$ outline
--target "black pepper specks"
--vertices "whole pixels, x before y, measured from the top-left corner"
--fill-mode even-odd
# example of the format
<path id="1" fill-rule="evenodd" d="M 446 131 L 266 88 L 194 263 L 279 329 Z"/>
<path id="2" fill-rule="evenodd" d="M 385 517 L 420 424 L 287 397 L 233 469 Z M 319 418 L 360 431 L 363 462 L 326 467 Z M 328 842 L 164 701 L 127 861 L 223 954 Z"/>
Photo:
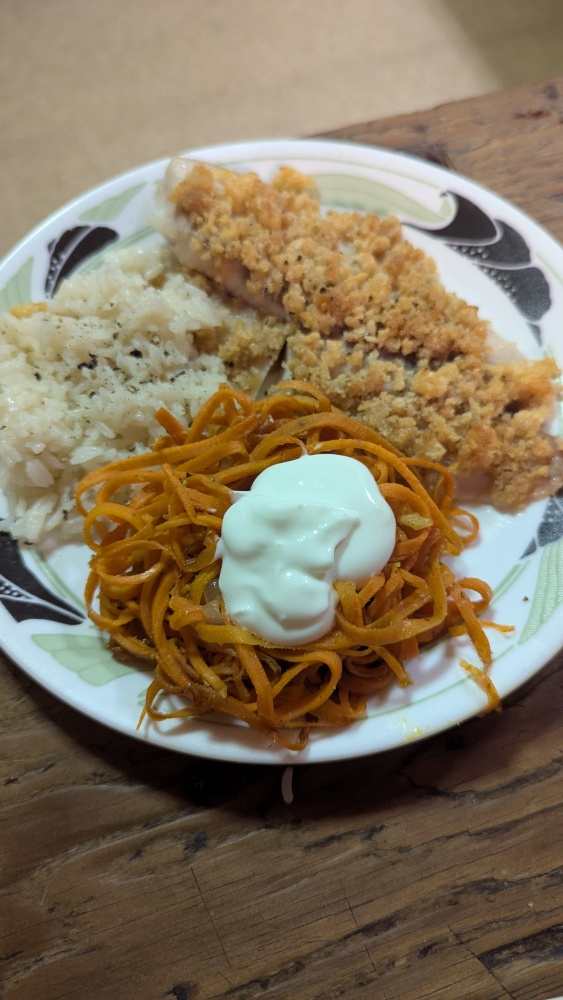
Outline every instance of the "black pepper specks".
<path id="1" fill-rule="evenodd" d="M 90 362 L 84 362 L 81 363 L 76 367 L 80 370 L 85 369 L 94 370 L 98 365 L 98 359 L 96 355 L 90 354 Z"/>

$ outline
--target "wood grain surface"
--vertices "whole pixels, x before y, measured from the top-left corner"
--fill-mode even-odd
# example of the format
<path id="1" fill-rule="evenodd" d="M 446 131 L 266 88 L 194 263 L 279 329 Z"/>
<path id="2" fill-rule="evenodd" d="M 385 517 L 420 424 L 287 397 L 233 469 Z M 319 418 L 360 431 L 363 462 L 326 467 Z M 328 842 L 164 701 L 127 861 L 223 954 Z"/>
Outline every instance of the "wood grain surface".
<path id="1" fill-rule="evenodd" d="M 3 1000 L 288 1000 L 379 998 L 386 1000 L 501 1000 L 542 1000 L 563 994 L 563 799 L 562 759 L 563 677 L 560 655 L 495 713 L 404 749 L 349 762 L 294 768 L 292 803 L 282 799 L 283 768 L 218 763 L 177 755 L 124 738 L 80 716 L 31 681 L 4 657 L 0 659 L 0 755 L 3 773 L 0 786 L 0 995 Z M 333 136 L 415 152 L 447 163 L 517 203 L 563 240 L 563 79 L 394 119 L 343 128 Z"/>

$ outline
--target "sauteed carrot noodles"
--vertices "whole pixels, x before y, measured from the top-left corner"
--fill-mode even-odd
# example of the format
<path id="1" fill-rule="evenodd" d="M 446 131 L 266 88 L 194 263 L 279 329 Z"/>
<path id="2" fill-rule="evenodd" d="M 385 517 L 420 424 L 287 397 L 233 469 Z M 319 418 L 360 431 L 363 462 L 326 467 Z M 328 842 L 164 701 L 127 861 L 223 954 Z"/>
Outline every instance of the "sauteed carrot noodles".
<path id="1" fill-rule="evenodd" d="M 364 715 L 367 697 L 394 681 L 402 687 L 412 683 L 404 664 L 443 635 L 468 633 L 481 665 L 463 664 L 482 683 L 492 708 L 499 699 L 486 673 L 492 661 L 489 641 L 479 617 L 492 600 L 490 586 L 478 579 L 458 579 L 442 558 L 459 554 L 478 532 L 477 519 L 455 506 L 453 480 L 447 470 L 434 463 L 402 456 L 376 433 L 335 409 L 321 392 L 304 382 L 285 382 L 274 394 L 258 401 L 225 385 L 205 404 L 187 430 L 166 410 L 156 414 L 164 432 L 149 452 L 109 464 L 83 478 L 77 490 L 77 504 L 84 516 L 84 537 L 93 554 L 86 590 L 88 613 L 95 624 L 109 633 L 111 648 L 121 655 L 151 661 L 155 671 L 143 712 L 155 720 L 218 711 L 237 718 L 294 750 L 305 747 L 311 727 L 342 726 Z M 335 453 L 358 459 L 369 469 L 396 518 L 396 544 L 389 563 L 360 588 L 349 582 L 336 582 L 338 602 L 334 629 L 320 640 L 296 647 L 277 647 L 230 621 L 218 585 L 220 560 L 214 557 L 223 517 L 231 503 L 233 490 L 248 490 L 257 476 L 271 465 L 299 458 L 304 453 Z M 157 707 L 162 693 L 179 696 L 178 706 L 167 711 Z"/>

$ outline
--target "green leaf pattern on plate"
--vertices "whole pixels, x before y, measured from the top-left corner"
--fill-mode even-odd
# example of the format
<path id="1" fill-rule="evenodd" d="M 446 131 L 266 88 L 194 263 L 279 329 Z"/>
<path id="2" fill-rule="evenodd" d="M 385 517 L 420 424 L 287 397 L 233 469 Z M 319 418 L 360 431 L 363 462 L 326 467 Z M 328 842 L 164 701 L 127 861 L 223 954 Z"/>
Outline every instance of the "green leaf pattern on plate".
<path id="1" fill-rule="evenodd" d="M 71 587 L 67 585 L 53 566 L 38 549 L 29 549 L 26 554 L 28 559 L 33 563 L 36 575 L 38 575 L 41 581 L 48 590 L 70 605 L 76 607 L 86 615 L 86 605 L 81 593 L 77 594 Z"/>
<path id="2" fill-rule="evenodd" d="M 31 300 L 31 280 L 33 265 L 33 257 L 29 257 L 20 267 L 18 271 L 9 280 L 0 292 L 0 313 L 6 312 L 17 305 L 23 304 Z"/>
<path id="3" fill-rule="evenodd" d="M 556 542 L 546 545 L 542 551 L 537 583 L 528 619 L 519 640 L 520 644 L 524 643 L 534 636 L 539 630 L 551 617 L 558 606 L 563 600 L 563 537 Z"/>
<path id="4" fill-rule="evenodd" d="M 85 221 L 110 221 L 117 218 L 139 191 L 145 187 L 145 184 L 139 184 L 105 200 L 97 206 L 81 213 L 80 218 Z"/>
<path id="5" fill-rule="evenodd" d="M 85 683 L 98 687 L 131 673 L 131 667 L 116 660 L 108 649 L 102 636 L 62 632 L 58 633 L 36 634 L 31 636 L 36 645 L 53 656 L 60 665 L 77 674 Z"/>
<path id="6" fill-rule="evenodd" d="M 493 594 L 495 600 L 499 600 L 514 584 L 526 567 L 525 562 L 520 562 L 512 567 L 510 571 L 505 576 L 501 582 L 494 588 Z"/>
<path id="7" fill-rule="evenodd" d="M 370 211 L 379 214 L 398 214 L 405 218 L 428 222 L 442 222 L 451 214 L 452 208 L 451 201 L 446 194 L 442 196 L 440 210 L 436 212 L 390 186 L 367 178 L 335 174 L 321 174 L 314 177 L 318 185 L 322 203 L 359 211 Z"/>

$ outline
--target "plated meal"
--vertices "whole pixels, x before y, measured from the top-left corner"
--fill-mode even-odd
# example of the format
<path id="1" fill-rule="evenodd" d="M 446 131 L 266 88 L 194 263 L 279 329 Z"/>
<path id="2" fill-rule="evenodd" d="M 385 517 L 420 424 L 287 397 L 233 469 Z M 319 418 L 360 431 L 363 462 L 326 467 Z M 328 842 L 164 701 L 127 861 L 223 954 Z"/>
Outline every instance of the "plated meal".
<path id="1" fill-rule="evenodd" d="M 271 143 L 205 151 L 146 168 L 89 195 L 28 239 L 4 265 L 0 463 L 5 504 L 4 646 L 35 678 L 82 710 L 123 731 L 139 735 L 187 751 L 230 759 L 317 760 L 367 753 L 419 737 L 491 707 L 556 652 L 561 609 L 551 567 L 557 564 L 563 449 L 557 427 L 559 359 L 554 334 L 563 291 L 554 275 L 561 252 L 543 232 L 499 200 L 468 183 L 437 168 L 380 151 L 327 143 Z"/>

